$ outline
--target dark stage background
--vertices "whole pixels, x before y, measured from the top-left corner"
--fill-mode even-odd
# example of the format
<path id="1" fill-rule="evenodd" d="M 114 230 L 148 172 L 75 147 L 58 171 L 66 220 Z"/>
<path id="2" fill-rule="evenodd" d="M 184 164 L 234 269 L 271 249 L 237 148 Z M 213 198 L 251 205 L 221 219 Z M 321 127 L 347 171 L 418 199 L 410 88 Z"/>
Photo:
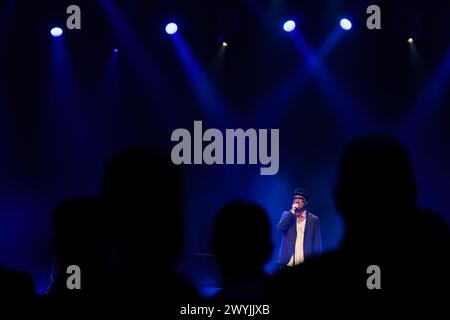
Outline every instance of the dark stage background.
<path id="1" fill-rule="evenodd" d="M 273 240 L 277 250 L 281 236 L 274 229 L 282 211 L 289 209 L 293 189 L 302 185 L 311 192 L 310 210 L 321 218 L 324 251 L 336 249 L 344 232 L 342 222 L 333 202 L 336 167 L 341 151 L 356 136 L 375 131 L 393 134 L 406 145 L 411 155 L 418 184 L 420 206 L 435 210 L 450 224 L 448 197 L 450 186 L 449 118 L 450 28 L 450 1 L 232 1 L 228 0 L 162 1 L 16 1 L 0 1 L 0 129 L 0 264 L 31 273 L 40 291 L 46 288 L 51 265 L 51 214 L 56 205 L 65 198 L 99 193 L 104 166 L 118 152 L 134 146 L 151 146 L 169 154 L 173 145 L 169 137 L 175 128 L 186 128 L 193 132 L 193 120 L 202 120 L 204 128 L 275 128 L 280 129 L 280 169 L 276 176 L 259 175 L 260 165 L 183 166 L 185 190 L 183 195 L 174 194 L 174 201 L 182 201 L 187 216 L 185 250 L 186 270 L 199 286 L 215 286 L 215 272 L 207 256 L 196 255 L 209 253 L 214 217 L 220 207 L 231 200 L 246 199 L 261 204 L 268 212 L 273 225 Z M 80 5 L 82 29 L 73 31 L 65 29 L 66 7 L 72 4 Z M 379 4 L 382 14 L 382 30 L 368 30 L 366 9 L 369 4 Z M 281 30 L 283 21 L 293 16 L 298 23 L 294 36 Z M 164 33 L 164 25 L 173 20 L 179 24 L 177 38 Z M 344 16 L 351 18 L 354 27 L 348 32 L 338 29 L 338 20 Z M 64 28 L 64 35 L 53 39 L 48 32 L 55 24 Z M 373 206 L 381 206 L 380 199 L 374 196 Z M 405 41 L 412 36 L 415 42 L 412 46 Z M 230 44 L 222 49 L 222 40 Z"/>

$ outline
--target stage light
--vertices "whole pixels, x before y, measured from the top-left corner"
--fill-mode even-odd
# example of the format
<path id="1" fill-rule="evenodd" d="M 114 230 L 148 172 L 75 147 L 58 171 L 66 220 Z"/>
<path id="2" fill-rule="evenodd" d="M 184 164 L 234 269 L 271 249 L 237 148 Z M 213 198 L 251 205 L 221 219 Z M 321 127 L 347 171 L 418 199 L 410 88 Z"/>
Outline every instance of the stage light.
<path id="1" fill-rule="evenodd" d="M 283 26 L 284 31 L 289 32 L 293 31 L 295 29 L 296 25 L 294 21 L 293 20 L 289 20 L 285 22 Z"/>
<path id="2" fill-rule="evenodd" d="M 350 30 L 352 28 L 352 24 L 351 21 L 345 18 L 344 18 L 340 20 L 340 27 L 345 30 Z"/>
<path id="3" fill-rule="evenodd" d="M 53 27 L 50 32 L 53 37 L 59 37 L 63 34 L 63 30 L 61 28 L 57 27 Z"/>
<path id="4" fill-rule="evenodd" d="M 114 48 L 113 52 L 116 53 L 118 53 L 118 49 L 116 48 Z"/>
<path id="5" fill-rule="evenodd" d="M 227 42 L 223 42 L 222 45 L 223 47 L 227 47 L 228 45 L 228 43 Z"/>
<path id="6" fill-rule="evenodd" d="M 412 38 L 410 38 L 406 41 L 410 44 L 413 44 L 414 43 L 414 39 Z"/>
<path id="7" fill-rule="evenodd" d="M 176 33 L 178 29 L 178 26 L 174 23 L 169 23 L 168 25 L 167 23 L 165 30 L 167 34 L 172 35 Z"/>

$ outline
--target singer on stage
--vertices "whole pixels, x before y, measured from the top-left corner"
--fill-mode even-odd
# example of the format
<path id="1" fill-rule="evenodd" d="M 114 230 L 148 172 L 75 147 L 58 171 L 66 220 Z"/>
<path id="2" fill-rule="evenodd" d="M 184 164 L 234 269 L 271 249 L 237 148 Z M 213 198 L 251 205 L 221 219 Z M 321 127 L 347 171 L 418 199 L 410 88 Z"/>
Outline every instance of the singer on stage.
<path id="1" fill-rule="evenodd" d="M 307 190 L 302 188 L 298 188 L 294 191 L 292 207 L 289 211 L 284 211 L 278 224 L 277 229 L 282 232 L 282 237 L 278 262 L 281 267 L 298 265 L 310 257 L 321 253 L 321 236 L 319 218 L 308 211 L 307 209 L 309 198 L 309 194 Z"/>

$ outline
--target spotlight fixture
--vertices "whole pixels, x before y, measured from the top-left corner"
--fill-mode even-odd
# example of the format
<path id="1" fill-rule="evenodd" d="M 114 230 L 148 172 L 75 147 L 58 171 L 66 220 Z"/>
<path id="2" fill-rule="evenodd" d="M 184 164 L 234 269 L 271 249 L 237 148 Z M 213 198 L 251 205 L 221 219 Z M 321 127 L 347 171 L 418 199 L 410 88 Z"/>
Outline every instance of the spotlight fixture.
<path id="1" fill-rule="evenodd" d="M 51 35 L 54 37 L 59 37 L 63 34 L 63 30 L 61 28 L 57 27 L 53 27 L 50 31 Z"/>
<path id="2" fill-rule="evenodd" d="M 176 24 L 172 22 L 172 23 L 167 24 L 165 30 L 167 34 L 171 35 L 175 34 L 178 30 L 178 28 L 177 24 Z"/>
<path id="3" fill-rule="evenodd" d="M 292 32 L 296 27 L 296 23 L 292 20 L 289 20 L 285 22 L 283 26 L 284 31 L 288 32 Z"/>
<path id="4" fill-rule="evenodd" d="M 352 28 L 352 24 L 350 20 L 346 18 L 344 18 L 340 20 L 340 27 L 344 30 L 348 31 L 349 30 Z"/>

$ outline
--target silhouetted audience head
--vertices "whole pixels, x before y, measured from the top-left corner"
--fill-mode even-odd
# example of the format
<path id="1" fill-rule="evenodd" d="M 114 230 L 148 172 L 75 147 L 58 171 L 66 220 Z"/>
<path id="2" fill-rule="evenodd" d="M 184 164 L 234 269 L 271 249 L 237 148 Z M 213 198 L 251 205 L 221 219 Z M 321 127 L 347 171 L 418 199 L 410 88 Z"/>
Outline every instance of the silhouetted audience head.
<path id="1" fill-rule="evenodd" d="M 385 219 L 402 219 L 408 210 L 414 209 L 416 204 L 416 187 L 413 177 L 411 165 L 407 153 L 401 145 L 391 138 L 383 136 L 372 135 L 361 138 L 353 142 L 346 150 L 341 159 L 338 175 L 338 181 L 335 191 L 335 196 L 338 209 L 345 221 L 347 228 L 352 229 L 355 225 L 359 228 L 373 226 L 375 219 L 379 219 L 384 214 L 388 214 Z"/>
<path id="2" fill-rule="evenodd" d="M 216 219 L 213 240 L 213 250 L 221 267 L 224 272 L 233 272 L 237 273 L 256 272 L 261 271 L 264 265 L 271 256 L 273 248 L 271 240 L 271 229 L 269 220 L 265 210 L 256 204 L 241 202 L 235 202 L 226 205 L 220 210 Z"/>
<path id="3" fill-rule="evenodd" d="M 63 201 L 55 210 L 53 218 L 54 233 L 53 238 L 53 244 L 55 255 L 52 273 L 52 282 L 49 289 L 49 293 L 53 295 L 79 294 L 83 294 L 103 291 L 105 284 L 109 267 L 111 250 L 110 223 L 102 202 L 99 198 L 91 197 L 81 197 Z M 68 276 L 67 269 L 70 265 L 75 265 L 79 267 L 82 273 L 82 291 L 70 290 L 67 288 L 66 281 Z"/>
<path id="4" fill-rule="evenodd" d="M 15 307 L 19 306 L 25 308 L 30 307 L 34 301 L 35 297 L 34 290 L 34 284 L 31 276 L 26 273 L 7 270 L 1 267 L 0 268 L 0 298 L 2 302 L 2 306 L 0 309 L 0 316 L 5 310 L 5 308 L 14 306 Z M 17 309 L 13 311 L 19 312 L 24 311 Z"/>
<path id="5" fill-rule="evenodd" d="M 146 149 L 133 149 L 115 158 L 107 169 L 104 179 L 104 195 L 108 208 L 108 212 L 112 215 L 114 223 L 113 229 L 115 242 L 119 259 L 122 266 L 140 264 L 150 268 L 163 271 L 172 268 L 181 255 L 183 237 L 183 195 L 181 187 L 181 176 L 178 168 L 167 158 Z"/>
<path id="6" fill-rule="evenodd" d="M 56 209 L 53 218 L 54 231 L 53 244 L 56 256 L 62 261 L 67 264 L 94 263 L 100 263 L 104 264 L 108 259 L 110 251 L 110 222 L 100 199 L 93 197 L 82 197 L 63 201 Z"/>
<path id="7" fill-rule="evenodd" d="M 176 268 L 183 248 L 184 232 L 184 200 L 181 183 L 181 175 L 179 170 L 170 159 L 145 149 L 135 149 L 120 155 L 112 161 L 105 174 L 103 194 L 108 210 L 113 219 L 113 236 L 118 264 L 113 273 L 114 290 L 112 299 L 115 312 L 126 312 L 128 316 L 135 317 L 163 313 L 166 318 L 175 318 L 179 313 L 181 304 L 195 303 L 199 298 L 194 288 L 177 273 Z"/>
<path id="8" fill-rule="evenodd" d="M 266 299 L 270 278 L 264 271 L 264 266 L 271 256 L 273 246 L 271 240 L 271 231 L 269 219 L 264 209 L 255 204 L 243 202 L 234 202 L 224 206 L 218 213 L 215 224 L 212 246 L 222 273 L 222 289 L 212 300 L 219 303 L 227 303 L 262 302 Z"/>

